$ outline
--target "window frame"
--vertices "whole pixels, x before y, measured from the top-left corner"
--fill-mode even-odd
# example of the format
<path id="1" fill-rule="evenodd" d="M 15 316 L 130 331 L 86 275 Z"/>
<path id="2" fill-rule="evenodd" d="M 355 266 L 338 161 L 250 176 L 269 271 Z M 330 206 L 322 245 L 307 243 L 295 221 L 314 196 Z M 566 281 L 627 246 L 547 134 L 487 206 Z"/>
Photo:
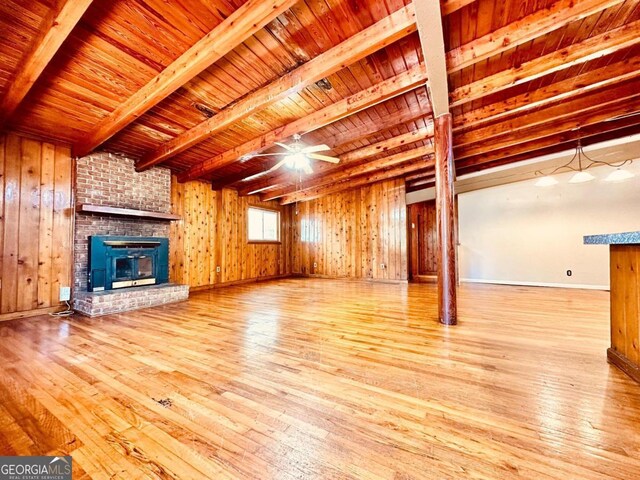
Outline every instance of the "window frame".
<path id="1" fill-rule="evenodd" d="M 281 244 L 281 231 L 282 227 L 281 222 L 281 212 L 279 209 L 252 205 L 248 205 L 247 211 L 246 238 L 248 244 Z M 249 238 L 249 225 L 250 217 L 249 212 L 251 209 L 265 211 L 277 214 L 277 239 L 275 240 L 266 239 L 258 240 Z M 263 221 L 263 236 L 264 234 L 264 219 Z"/>

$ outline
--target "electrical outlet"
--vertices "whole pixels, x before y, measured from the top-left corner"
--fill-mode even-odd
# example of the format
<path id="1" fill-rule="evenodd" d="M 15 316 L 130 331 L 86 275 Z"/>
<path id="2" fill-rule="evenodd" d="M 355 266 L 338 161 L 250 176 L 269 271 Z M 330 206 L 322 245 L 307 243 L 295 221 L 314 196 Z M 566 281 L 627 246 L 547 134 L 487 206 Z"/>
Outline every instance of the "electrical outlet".
<path id="1" fill-rule="evenodd" d="M 216 266 L 216 273 L 220 273 L 221 272 L 221 268 L 220 266 Z"/>
<path id="2" fill-rule="evenodd" d="M 317 264 L 315 261 L 313 264 L 314 269 L 315 268 L 317 268 Z"/>
<path id="3" fill-rule="evenodd" d="M 60 287 L 59 295 L 59 299 L 61 302 L 64 301 L 69 301 L 70 299 L 70 291 L 71 291 L 70 287 Z"/>

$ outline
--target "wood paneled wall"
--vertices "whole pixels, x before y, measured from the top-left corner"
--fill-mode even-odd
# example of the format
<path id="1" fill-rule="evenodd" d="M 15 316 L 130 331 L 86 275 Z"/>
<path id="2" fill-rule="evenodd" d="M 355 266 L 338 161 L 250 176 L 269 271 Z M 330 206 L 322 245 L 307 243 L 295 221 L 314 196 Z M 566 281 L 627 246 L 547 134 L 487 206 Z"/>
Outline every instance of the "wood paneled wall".
<path id="1" fill-rule="evenodd" d="M 25 312 L 57 306 L 60 286 L 72 286 L 71 276 L 73 247 L 72 240 L 73 219 L 72 202 L 72 162 L 69 148 L 10 134 L 0 136 L 0 169 L 3 194 L 0 198 L 0 249 L 2 253 L 0 261 L 0 313 L 6 318 L 17 312 Z"/>
<path id="2" fill-rule="evenodd" d="M 170 274 L 172 281 L 189 284 L 192 288 L 286 275 L 291 273 L 290 251 L 291 233 L 291 207 L 280 206 L 277 202 L 262 202 L 255 196 L 239 197 L 235 190 L 212 191 L 210 184 L 198 181 L 178 183 L 174 175 L 172 179 L 172 212 L 182 216 L 183 220 L 171 223 L 170 244 Z M 280 244 L 267 244 L 247 243 L 247 212 L 249 205 L 278 209 L 281 213 L 282 229 Z M 217 265 L 221 267 L 220 272 L 216 272 Z"/>
<path id="3" fill-rule="evenodd" d="M 403 180 L 390 180 L 308 201 L 294 205 L 294 222 L 292 259 L 293 273 L 334 277 L 345 277 L 384 280 L 407 280 L 407 237 L 405 187 Z"/>

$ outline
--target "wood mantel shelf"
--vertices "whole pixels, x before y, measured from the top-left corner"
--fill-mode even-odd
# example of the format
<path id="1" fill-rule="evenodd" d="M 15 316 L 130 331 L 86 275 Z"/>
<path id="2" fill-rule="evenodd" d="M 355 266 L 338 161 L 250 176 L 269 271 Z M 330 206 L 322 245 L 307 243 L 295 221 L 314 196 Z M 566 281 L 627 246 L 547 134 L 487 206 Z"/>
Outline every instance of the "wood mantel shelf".
<path id="1" fill-rule="evenodd" d="M 139 218 L 144 218 L 156 220 L 171 221 L 182 220 L 181 216 L 173 214 L 125 208 L 107 206 L 90 204 L 77 204 L 76 211 L 80 213 L 95 213 L 97 214 L 130 217 Z"/>

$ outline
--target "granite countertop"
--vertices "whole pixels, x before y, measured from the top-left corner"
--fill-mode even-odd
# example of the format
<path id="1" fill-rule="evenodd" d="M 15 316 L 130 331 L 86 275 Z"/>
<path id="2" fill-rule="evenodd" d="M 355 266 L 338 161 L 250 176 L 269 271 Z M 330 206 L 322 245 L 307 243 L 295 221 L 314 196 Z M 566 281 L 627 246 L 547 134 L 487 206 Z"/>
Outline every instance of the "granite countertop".
<path id="1" fill-rule="evenodd" d="M 607 234 L 592 235 L 584 236 L 584 244 L 640 244 L 640 231 L 634 231 L 636 232 L 631 232 Z"/>

